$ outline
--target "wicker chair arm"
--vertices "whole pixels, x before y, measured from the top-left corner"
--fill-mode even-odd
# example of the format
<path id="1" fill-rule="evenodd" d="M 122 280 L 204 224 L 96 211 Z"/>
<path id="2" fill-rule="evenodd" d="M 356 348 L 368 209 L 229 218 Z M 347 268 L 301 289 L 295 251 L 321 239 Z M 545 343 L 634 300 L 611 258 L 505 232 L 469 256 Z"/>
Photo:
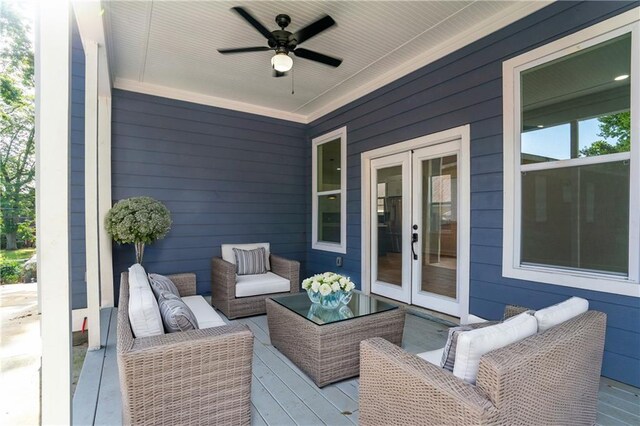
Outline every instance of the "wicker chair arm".
<path id="1" fill-rule="evenodd" d="M 289 260 L 279 256 L 271 254 L 270 257 L 270 263 L 272 272 L 289 280 L 291 288 L 290 292 L 294 293 L 299 291 L 300 287 L 299 277 L 300 263 L 294 260 Z"/>
<path id="2" fill-rule="evenodd" d="M 226 261 L 218 257 L 214 257 L 212 260 L 212 279 L 211 284 L 212 298 L 218 300 L 227 300 L 235 298 L 236 272 L 236 265 Z"/>
<path id="3" fill-rule="evenodd" d="M 177 288 L 181 297 L 196 295 L 196 277 L 195 273 L 179 273 L 166 276 L 173 282 Z"/>
<path id="4" fill-rule="evenodd" d="M 380 338 L 373 338 L 360 343 L 360 423 L 364 425 L 419 424 L 475 424 L 486 423 L 497 416 L 497 411 L 490 401 L 473 386 L 455 377 L 451 373 L 425 361 Z"/>
<path id="5" fill-rule="evenodd" d="M 498 409 L 502 418 L 508 419 L 511 424 L 563 424 L 562 419 L 571 419 L 576 424 L 595 424 L 598 392 L 604 346 L 606 315 L 596 311 L 588 311 L 550 329 L 508 346 L 492 351 L 481 358 L 476 386 L 486 395 Z M 532 403 L 530 397 L 535 394 L 536 402 Z"/>

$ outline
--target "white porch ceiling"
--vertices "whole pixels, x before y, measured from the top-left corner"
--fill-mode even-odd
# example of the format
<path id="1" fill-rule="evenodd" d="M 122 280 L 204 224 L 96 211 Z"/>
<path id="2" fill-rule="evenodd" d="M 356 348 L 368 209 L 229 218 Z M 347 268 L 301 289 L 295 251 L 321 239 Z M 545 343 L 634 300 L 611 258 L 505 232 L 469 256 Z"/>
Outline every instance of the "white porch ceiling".
<path id="1" fill-rule="evenodd" d="M 545 6 L 549 2 L 495 1 L 211 1 L 206 2 L 154 1 L 116 1 L 104 3 L 110 66 L 114 87 L 304 122 L 309 122 L 385 84 Z M 291 94 L 291 76 L 273 79 L 270 65 L 271 51 L 222 56 L 215 49 L 266 45 L 266 40 L 251 26 L 229 9 L 234 6 L 243 6 L 270 30 L 278 28 L 273 19 L 278 13 L 291 15 L 292 21 L 287 29 L 293 32 L 326 14 L 334 18 L 337 25 L 304 43 L 302 47 L 344 59 L 342 65 L 336 69 L 295 56 L 293 73 L 295 94 Z"/>

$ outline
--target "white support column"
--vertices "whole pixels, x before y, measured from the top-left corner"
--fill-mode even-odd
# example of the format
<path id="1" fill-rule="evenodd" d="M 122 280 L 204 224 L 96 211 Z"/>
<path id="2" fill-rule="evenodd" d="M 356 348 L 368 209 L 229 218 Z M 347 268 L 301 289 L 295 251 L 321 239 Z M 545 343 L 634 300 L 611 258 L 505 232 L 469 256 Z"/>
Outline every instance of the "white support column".
<path id="1" fill-rule="evenodd" d="M 114 282 L 112 260 L 112 242 L 111 238 L 107 233 L 104 227 L 104 219 L 112 204 L 111 195 L 111 97 L 107 96 L 100 96 L 98 99 L 98 195 L 99 199 L 98 210 L 98 216 L 100 263 L 101 301 L 101 307 L 114 307 Z M 104 49 L 103 46 L 98 49 Z"/>
<path id="2" fill-rule="evenodd" d="M 96 42 L 84 40 L 83 44 L 85 56 L 85 184 L 85 230 L 86 264 L 87 308 L 88 316 L 88 350 L 96 350 L 100 348 L 100 277 L 98 223 L 98 46 Z"/>
<path id="3" fill-rule="evenodd" d="M 71 31 L 70 18 L 70 4 L 65 1 L 39 1 L 38 20 L 39 28 L 37 41 L 38 55 L 36 70 L 38 84 L 36 97 L 38 116 L 36 155 L 36 188 L 39 216 L 39 225 L 37 229 L 37 249 L 42 297 L 41 336 L 42 346 L 41 383 L 41 423 L 47 425 L 54 424 L 58 425 L 71 424 L 71 305 L 69 227 L 70 99 Z"/>

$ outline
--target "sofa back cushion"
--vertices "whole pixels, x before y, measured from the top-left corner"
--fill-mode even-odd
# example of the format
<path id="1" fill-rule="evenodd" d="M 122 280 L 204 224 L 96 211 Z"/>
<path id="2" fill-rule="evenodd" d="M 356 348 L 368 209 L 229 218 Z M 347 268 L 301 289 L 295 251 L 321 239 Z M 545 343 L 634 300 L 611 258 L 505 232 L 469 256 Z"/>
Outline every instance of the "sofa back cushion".
<path id="1" fill-rule="evenodd" d="M 555 305 L 536 311 L 535 315 L 538 325 L 538 332 L 542 332 L 583 313 L 587 311 L 589 307 L 588 300 L 577 297 L 571 297 L 571 298 Z"/>
<path id="2" fill-rule="evenodd" d="M 198 329 L 198 323 L 194 314 L 181 298 L 170 292 L 165 291 L 160 294 L 159 300 L 158 298 L 159 309 L 166 333 L 170 333 Z"/>
<path id="3" fill-rule="evenodd" d="M 129 268 L 129 304 L 128 308 L 129 312 L 129 319 L 133 333 L 136 338 L 152 336 L 164 334 L 164 329 L 157 301 L 152 291 L 144 268 L 139 264 L 135 264 Z"/>
<path id="4" fill-rule="evenodd" d="M 480 358 L 487 353 L 519 341 L 536 333 L 537 331 L 537 321 L 529 312 L 525 312 L 498 324 L 460 333 L 458 337 L 453 370 L 453 374 L 457 377 L 471 384 L 475 384 L 480 364 Z"/>
<path id="5" fill-rule="evenodd" d="M 236 265 L 236 261 L 234 252 L 233 251 L 233 247 L 241 250 L 252 250 L 261 247 L 265 249 L 265 264 L 267 270 L 271 270 L 270 265 L 269 259 L 270 253 L 270 243 L 266 242 L 262 243 L 238 244 L 221 244 L 221 251 L 222 259 L 230 263 Z"/>

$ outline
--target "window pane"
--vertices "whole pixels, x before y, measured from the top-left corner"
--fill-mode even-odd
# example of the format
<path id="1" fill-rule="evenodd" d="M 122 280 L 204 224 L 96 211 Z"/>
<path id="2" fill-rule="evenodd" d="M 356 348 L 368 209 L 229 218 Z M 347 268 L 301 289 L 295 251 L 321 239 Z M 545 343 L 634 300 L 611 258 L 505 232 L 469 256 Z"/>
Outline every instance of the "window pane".
<path id="1" fill-rule="evenodd" d="M 341 140 L 337 139 L 317 146 L 317 191 L 320 192 L 334 190 L 340 190 L 341 180 Z"/>
<path id="2" fill-rule="evenodd" d="M 585 270 L 611 272 L 626 275 L 628 271 L 629 213 L 629 195 L 630 169 L 628 161 L 528 172 L 522 173 L 522 214 L 521 263 L 549 265 Z"/>
<path id="3" fill-rule="evenodd" d="M 542 162 L 630 151 L 630 90 L 631 34 L 622 36 L 523 72 L 521 76 L 522 134 L 521 140 L 522 164 Z"/>
<path id="4" fill-rule="evenodd" d="M 334 195 L 326 195 L 318 196 L 318 241 L 336 243 L 341 243 L 341 208 L 340 194 L 336 194 Z"/>

